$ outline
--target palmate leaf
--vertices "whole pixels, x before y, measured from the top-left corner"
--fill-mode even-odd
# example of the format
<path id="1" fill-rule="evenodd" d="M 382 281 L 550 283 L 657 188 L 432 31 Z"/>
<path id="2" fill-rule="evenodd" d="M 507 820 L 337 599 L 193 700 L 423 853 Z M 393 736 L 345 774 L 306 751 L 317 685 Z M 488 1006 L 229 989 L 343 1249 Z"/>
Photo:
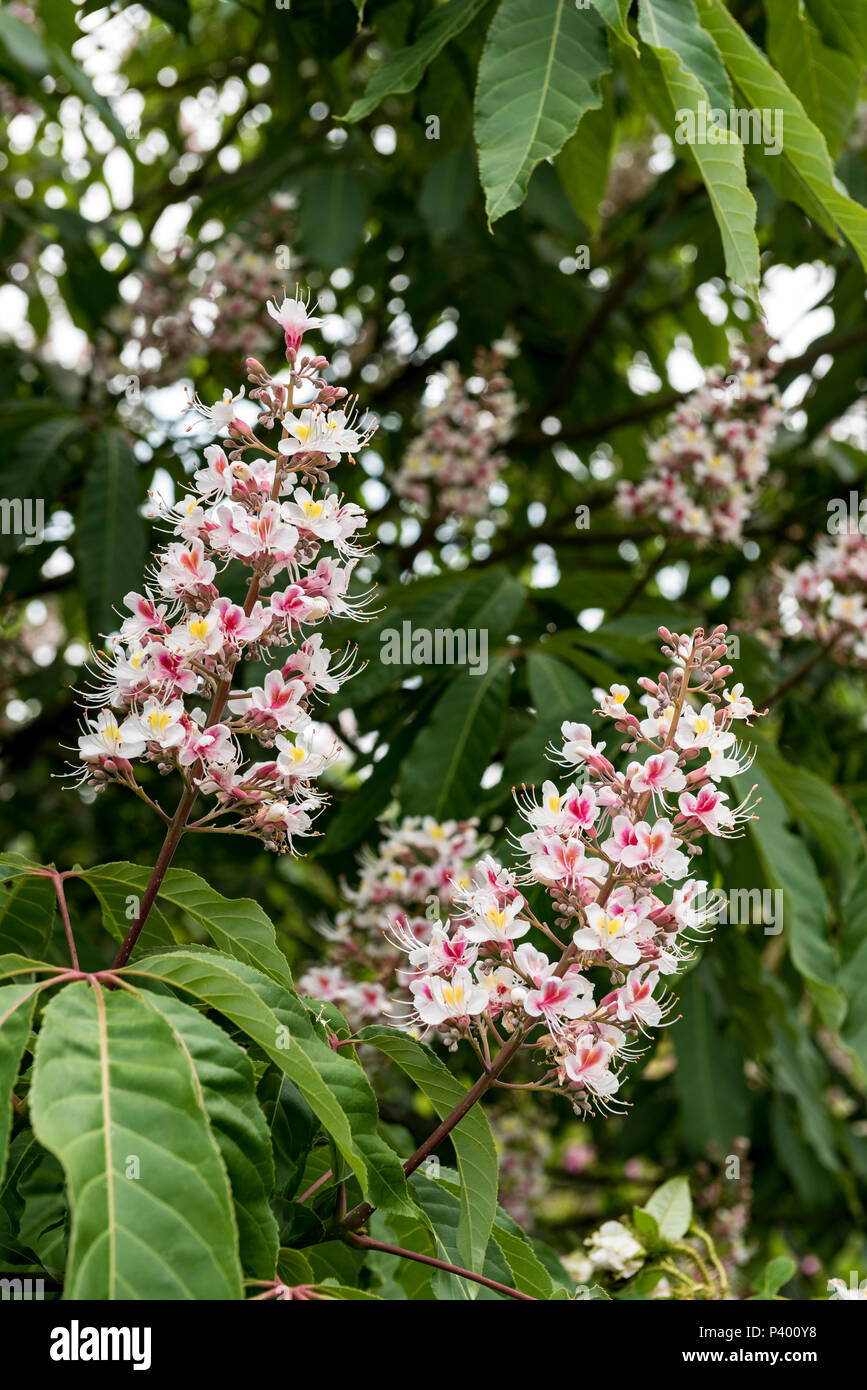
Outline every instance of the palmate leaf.
<path id="1" fill-rule="evenodd" d="M 378 1134 L 376 1100 L 363 1069 L 343 1052 L 334 1051 L 316 1028 L 300 998 L 265 975 L 209 948 L 189 947 L 144 958 L 127 971 L 134 980 L 138 975 L 163 980 L 208 1007 L 215 1009 L 242 1029 L 290 1079 L 294 1082 L 358 1178 L 365 1196 L 373 1205 L 410 1214 L 413 1206 L 399 1158 Z"/>
<path id="2" fill-rule="evenodd" d="M 730 108 L 731 89 L 722 61 L 699 22 L 694 0 L 639 0 L 639 31 L 642 41 L 657 57 L 674 115 L 686 112 L 698 116 L 699 106 Z M 755 300 L 758 294 L 759 254 L 756 232 L 756 205 L 747 185 L 743 149 L 736 139 L 718 144 L 688 143 L 688 148 L 704 181 L 722 239 L 728 275 Z"/>
<path id="3" fill-rule="evenodd" d="M 783 112 L 779 131 L 782 141 L 782 154 L 759 160 L 763 171 L 783 195 L 792 199 L 830 231 L 842 233 L 851 242 L 863 265 L 867 268 L 867 210 L 841 191 L 823 135 L 809 118 L 797 97 L 761 51 L 743 30 L 721 0 L 699 0 L 699 12 L 702 24 L 713 37 L 736 87 L 749 108 Z M 751 158 L 758 158 L 761 152 L 750 145 Z"/>
<path id="4" fill-rule="evenodd" d="M 461 1185 L 460 1195 L 461 1215 L 457 1236 L 461 1265 L 479 1272 L 483 1265 L 496 1210 L 498 1163 L 493 1136 L 484 1110 L 477 1105 L 473 1107 L 451 1133 L 450 1138 L 455 1150 Z M 358 1036 L 368 1045 L 382 1052 L 398 1065 L 428 1098 L 440 1119 L 444 1119 L 464 1097 L 466 1091 L 431 1051 L 406 1033 L 397 1030 L 373 1026 L 363 1029 Z"/>
<path id="5" fill-rule="evenodd" d="M 166 946 L 182 939 L 161 910 L 168 904 L 188 915 L 219 949 L 241 961 L 263 971 L 282 984 L 291 987 L 292 979 L 288 964 L 277 944 L 274 926 L 259 904 L 251 899 L 228 899 L 210 887 L 202 878 L 188 870 L 170 868 L 165 875 L 157 900 L 140 939 L 141 947 Z M 114 863 L 95 867 L 82 874 L 82 878 L 95 892 L 102 906 L 104 926 L 119 940 L 123 939 L 135 915 L 136 906 L 129 901 L 143 894 L 152 872 L 148 867 L 127 863 Z"/>
<path id="6" fill-rule="evenodd" d="M 523 203 L 531 174 L 541 160 L 557 155 L 573 134 L 587 111 L 601 106 L 600 79 L 610 68 L 604 26 L 593 11 L 578 11 L 571 0 L 503 0 L 492 22 L 480 62 L 475 103 L 475 128 L 481 180 L 485 193 L 489 224 Z"/>
<path id="7" fill-rule="evenodd" d="M 253 1066 L 243 1050 L 216 1024 L 174 996 L 149 993 L 145 997 L 150 1006 L 159 1010 L 166 1018 L 191 1059 L 207 1114 L 229 1178 L 238 1226 L 240 1255 L 244 1272 L 251 1277 L 268 1279 L 274 1276 L 278 1247 L 277 1224 L 268 1202 L 274 1187 L 274 1166 L 268 1125 L 257 1101 Z"/>
<path id="8" fill-rule="evenodd" d="M 0 1187 L 4 1179 L 12 1116 L 12 1095 L 21 1061 L 30 1031 L 40 984 L 18 982 L 0 986 Z"/>
<path id="9" fill-rule="evenodd" d="M 83 982 L 63 988 L 46 1007 L 37 1046 L 30 1102 L 35 1136 L 64 1165 L 73 1223 L 64 1295 L 73 1299 L 239 1299 L 242 1293 L 237 1233 L 228 1181 L 190 1057 L 165 1016 L 151 1003 L 124 990 L 98 991 Z"/>

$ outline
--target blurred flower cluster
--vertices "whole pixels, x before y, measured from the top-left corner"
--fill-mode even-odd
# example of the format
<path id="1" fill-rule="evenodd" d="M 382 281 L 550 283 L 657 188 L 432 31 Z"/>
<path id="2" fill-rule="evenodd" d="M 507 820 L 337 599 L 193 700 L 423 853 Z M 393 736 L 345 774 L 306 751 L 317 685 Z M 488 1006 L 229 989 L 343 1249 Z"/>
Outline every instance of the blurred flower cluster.
<path id="1" fill-rule="evenodd" d="M 700 543 L 713 539 L 738 545 L 743 538 L 744 526 L 754 510 L 768 466 L 768 455 L 784 413 L 773 381 L 777 370 L 769 355 L 772 343 L 763 335 L 733 353 L 728 369 L 712 369 L 705 383 L 674 410 L 661 437 L 650 443 L 647 450 L 651 465 L 638 483 L 623 481 L 618 486 L 615 506 L 624 517 L 648 516 L 666 532 L 691 537 Z"/>
<path id="2" fill-rule="evenodd" d="M 780 624 L 781 632 L 784 636 L 805 638 L 827 647 L 836 660 L 851 663 L 867 663 L 867 538 L 857 530 L 849 530 L 832 537 L 820 536 L 816 542 L 812 557 L 791 570 L 783 570 L 778 573 Z"/>
<path id="3" fill-rule="evenodd" d="M 395 826 L 384 825 L 382 839 L 376 851 L 365 850 L 360 857 L 358 886 L 341 885 L 348 906 L 329 924 L 319 927 L 330 943 L 327 963 L 309 968 L 299 980 L 299 990 L 322 1000 L 336 1003 L 354 1024 L 381 1017 L 399 984 L 398 968 L 404 964 L 404 956 L 384 932 L 389 923 L 411 932 L 420 941 L 429 940 L 460 885 L 468 881 L 468 865 L 478 857 L 480 849 L 476 820 L 438 822 L 432 817 L 406 817 Z"/>
<path id="4" fill-rule="evenodd" d="M 419 506 L 427 518 L 443 518 L 447 516 L 479 518 L 489 511 L 489 487 L 498 477 L 507 460 L 502 448 L 512 436 L 519 407 L 504 368 L 506 360 L 517 353 L 517 345 L 508 337 L 476 353 L 473 376 L 464 379 L 456 363 L 444 363 L 445 390 L 440 402 L 423 406 L 420 432 L 410 443 L 394 481 L 396 493 Z"/>
<path id="5" fill-rule="evenodd" d="M 239 352 L 259 358 L 270 349 L 270 333 L 262 318 L 261 304 L 287 280 L 290 268 L 289 242 L 292 238 L 291 200 L 274 193 L 257 211 L 217 241 L 213 250 L 196 246 L 186 237 L 169 253 L 150 252 L 137 274 L 138 296 L 115 312 L 112 325 L 124 344 L 121 362 L 114 357 L 114 343 L 103 342 L 102 347 L 111 357 L 99 367 L 104 375 L 136 373 L 141 387 L 171 384 L 204 353 L 218 370 Z M 298 262 L 293 253 L 292 270 L 297 272 Z"/>
<path id="6" fill-rule="evenodd" d="M 346 392 L 324 381 L 325 357 L 300 354 L 304 334 L 320 325 L 308 302 L 297 296 L 267 306 L 284 333 L 288 370 L 279 381 L 252 357 L 245 364 L 259 415 L 254 429 L 238 412 L 245 388 L 207 408 L 196 398 L 190 407 L 224 438 L 208 446 L 189 492 L 173 505 L 160 504 L 160 514 L 172 538 L 157 555 L 142 591 L 127 593 L 119 633 L 95 659 L 79 750 L 80 776 L 98 790 L 111 780 L 125 784 L 170 820 L 138 782 L 133 763 L 151 763 L 160 773 L 180 772 L 188 799 L 211 796 L 213 806 L 187 828 L 192 830 L 231 829 L 260 837 L 269 848 L 284 850 L 312 832 L 312 821 L 325 799 L 315 780 L 342 752 L 336 740 L 323 744 L 311 714 L 311 702 L 337 690 L 351 672 L 352 656 L 332 654 L 315 628 L 333 616 L 362 618 L 364 600 L 348 597 L 353 568 L 364 551 L 357 542 L 366 514 L 354 503 L 344 504 L 329 484 L 329 468 L 364 444 L 370 432 L 352 410 L 337 407 Z M 262 681 L 243 688 L 234 683 L 237 668 L 246 658 L 268 663 Z M 246 758 L 244 739 L 268 751 L 261 761 Z M 233 598 L 246 573 L 246 598 Z M 255 430 L 278 432 L 271 445 Z"/>

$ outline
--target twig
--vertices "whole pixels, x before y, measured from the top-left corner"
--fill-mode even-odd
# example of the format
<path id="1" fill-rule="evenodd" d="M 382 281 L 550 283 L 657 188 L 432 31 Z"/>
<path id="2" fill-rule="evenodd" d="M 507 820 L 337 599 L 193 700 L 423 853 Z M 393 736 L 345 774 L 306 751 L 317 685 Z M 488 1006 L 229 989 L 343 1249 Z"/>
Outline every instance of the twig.
<path id="1" fill-rule="evenodd" d="M 374 1250 L 418 1262 L 478 1283 L 507 1296 L 524 1301 L 538 1301 L 532 1296 L 512 1287 L 500 1283 L 485 1276 L 446 1262 L 439 1259 L 350 1232 L 345 1237 L 349 1243 L 363 1249 Z"/>

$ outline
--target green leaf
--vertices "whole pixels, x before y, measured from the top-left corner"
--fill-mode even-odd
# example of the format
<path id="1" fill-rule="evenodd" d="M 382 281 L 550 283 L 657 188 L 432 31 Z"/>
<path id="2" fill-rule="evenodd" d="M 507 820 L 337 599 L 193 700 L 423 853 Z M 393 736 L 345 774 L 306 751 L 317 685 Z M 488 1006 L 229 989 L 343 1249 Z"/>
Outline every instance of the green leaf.
<path id="1" fill-rule="evenodd" d="M 299 199 L 298 220 L 302 241 L 310 257 L 329 269 L 350 264 L 364 237 L 366 206 L 363 187 L 357 178 L 346 169 L 336 167 L 318 173 L 303 182 Z"/>
<path id="2" fill-rule="evenodd" d="M 698 118 L 699 106 L 730 108 L 731 90 L 722 61 L 700 24 L 693 0 L 640 0 L 639 31 L 642 41 L 655 52 L 678 126 L 686 114 Z M 736 138 L 720 143 L 689 142 L 687 146 L 702 176 L 721 235 L 728 275 L 756 301 L 758 296 L 759 254 L 756 232 L 756 205 L 747 185 L 743 150 Z"/>
<path id="3" fill-rule="evenodd" d="M 13 500 L 19 498 L 23 501 L 43 501 L 47 520 L 50 503 L 56 495 L 66 464 L 66 449 L 83 431 L 83 423 L 79 417 L 65 414 L 43 420 L 33 428 L 27 430 L 6 455 L 9 460 L 0 473 L 0 496 Z M 20 548 L 23 539 L 11 528 L 0 536 L 0 559 L 7 559 Z"/>
<path id="4" fill-rule="evenodd" d="M 758 818 L 749 822 L 749 832 L 770 884 L 783 895 L 783 933 L 793 965 L 807 982 L 823 1016 L 830 1026 L 838 1027 L 845 1011 L 845 1002 L 836 982 L 837 969 L 833 950 L 826 937 L 827 902 L 816 868 L 803 843 L 788 827 L 788 813 L 783 801 L 765 773 L 754 768 L 751 773 L 761 797 Z M 745 775 L 734 780 L 742 797 L 750 788 Z"/>
<path id="5" fill-rule="evenodd" d="M 511 1270 L 513 1283 L 516 1288 L 538 1299 L 548 1300 L 552 1297 L 554 1285 L 550 1274 L 538 1258 L 527 1238 L 517 1225 L 502 1210 L 498 1211 L 492 1234 L 492 1238 Z"/>
<path id="6" fill-rule="evenodd" d="M 867 210 L 852 200 L 839 184 L 823 135 L 808 117 L 801 103 L 764 55 L 739 25 L 721 0 L 702 0 L 700 13 L 702 23 L 714 39 L 735 84 L 749 108 L 782 112 L 779 132 L 782 143 L 782 155 L 763 159 L 763 171 L 808 213 L 833 232 L 838 231 L 847 237 L 855 249 L 863 265 L 867 268 Z M 783 185 L 774 177 L 773 168 L 781 165 L 780 174 L 786 176 Z"/>
<path id="7" fill-rule="evenodd" d="M 193 1008 L 170 995 L 148 994 L 141 996 L 167 1019 L 182 1047 L 188 1054 L 199 1084 L 204 1105 L 229 1178 L 238 1226 L 240 1256 L 245 1275 L 267 1279 L 274 1277 L 278 1248 L 278 1226 L 268 1203 L 274 1187 L 274 1169 L 268 1125 L 256 1098 L 254 1069 L 245 1052 L 221 1028 Z"/>
<path id="8" fill-rule="evenodd" d="M 531 695 L 536 712 L 536 720 L 533 726 L 510 746 L 504 764 L 502 786 L 508 788 L 523 784 L 535 784 L 553 775 L 554 770 L 546 756 L 545 749 L 551 743 L 559 747 L 561 726 L 564 721 L 584 719 L 593 706 L 592 693 L 585 679 L 563 662 L 541 650 L 532 650 L 527 657 L 527 672 Z"/>
<path id="9" fill-rule="evenodd" d="M 787 1283 L 794 1277 L 797 1269 L 797 1262 L 789 1256 L 781 1256 L 770 1260 L 763 1271 L 757 1291 L 759 1297 L 771 1298 Z"/>
<path id="10" fill-rule="evenodd" d="M 277 1262 L 277 1274 L 284 1283 L 291 1287 L 303 1284 L 311 1284 L 315 1283 L 315 1277 L 311 1264 L 302 1251 L 281 1247 Z"/>
<path id="11" fill-rule="evenodd" d="M 46 46 L 42 37 L 34 28 L 12 15 L 6 10 L 0 10 L 0 44 L 12 60 L 27 71 L 41 77 L 47 72 L 50 65 Z"/>
<path id="12" fill-rule="evenodd" d="M 474 1106 L 451 1133 L 461 1182 L 460 1194 L 461 1214 L 457 1240 L 461 1265 L 478 1272 L 482 1269 L 497 1206 L 498 1162 L 494 1141 L 486 1115 L 479 1106 Z M 384 1053 L 401 1068 L 428 1098 L 440 1119 L 444 1119 L 465 1096 L 465 1090 L 430 1050 L 406 1033 L 374 1026 L 363 1029 L 358 1036 L 368 1045 Z"/>
<path id="13" fill-rule="evenodd" d="M 21 952 L 37 960 L 44 954 L 52 933 L 57 902 L 53 883 L 46 877 L 20 873 L 10 883 L 0 886 L 0 951 Z M 0 879 L 5 874 L 0 866 Z"/>
<path id="14" fill-rule="evenodd" d="M 304 1171 L 304 1167 L 319 1128 L 319 1121 L 296 1087 L 280 1068 L 269 1067 L 259 1086 L 259 1097 L 269 1128 L 275 1173 L 276 1190 L 286 1199 L 291 1199 L 298 1190 Z"/>
<path id="15" fill-rule="evenodd" d="M 20 1064 L 30 1032 L 37 996 L 42 984 L 16 983 L 0 986 L 0 1187 L 4 1178 L 12 1117 L 12 1096 Z"/>
<path id="16" fill-rule="evenodd" d="M 435 706 L 428 723 L 419 734 L 401 768 L 401 800 L 404 810 L 426 812 L 440 818 L 472 814 L 480 795 L 480 780 L 490 761 L 498 740 L 506 705 L 510 680 L 510 656 L 500 653 L 492 658 L 484 675 L 465 673 L 453 680 Z"/>
<path id="17" fill-rule="evenodd" d="M 216 947 L 234 958 L 264 972 L 289 989 L 293 984 L 288 962 L 277 944 L 274 925 L 257 902 L 251 899 L 229 899 L 220 894 L 197 875 L 187 870 L 172 868 L 165 875 L 156 903 L 140 939 L 142 947 L 172 945 L 178 938 L 160 909 L 168 904 L 189 916 L 209 937 Z M 124 862 L 94 867 L 81 875 L 97 895 L 102 906 L 104 924 L 118 940 L 122 940 L 136 914 L 137 906 L 129 900 L 143 894 L 152 872 L 148 867 Z"/>
<path id="18" fill-rule="evenodd" d="M 419 1204 L 428 1217 L 435 1233 L 438 1247 L 438 1257 L 450 1263 L 466 1268 L 458 1238 L 462 1217 L 461 1189 L 457 1184 L 449 1181 L 446 1175 L 433 1179 L 416 1173 L 412 1179 L 412 1186 Z M 505 1297 L 461 1277 L 437 1271 L 431 1278 L 438 1299 L 472 1299 L 482 1301 L 498 1300 Z M 481 1272 L 488 1277 L 505 1284 L 510 1284 L 511 1272 L 494 1242 L 490 1242 Z"/>
<path id="19" fill-rule="evenodd" d="M 475 106 L 475 128 L 482 184 L 485 191 L 489 224 L 523 203 L 530 176 L 541 160 L 558 154 L 588 110 L 601 106 L 600 79 L 610 68 L 604 27 L 592 11 L 579 12 L 571 0 L 503 0 L 492 22 L 480 61 Z"/>
<path id="20" fill-rule="evenodd" d="M 709 1143 L 715 1143 L 726 1153 L 732 1139 L 749 1131 L 749 1096 L 743 1072 L 743 1057 L 729 1038 L 720 1036 L 720 1026 L 712 1011 L 711 1000 L 703 969 L 699 967 L 688 974 L 678 985 L 683 1017 L 674 1026 L 672 1037 L 677 1057 L 674 1083 L 680 1103 L 681 1124 L 687 1144 L 697 1153 L 704 1153 Z"/>
<path id="21" fill-rule="evenodd" d="M 660 1186 L 644 1204 L 643 1209 L 655 1219 L 660 1236 L 665 1241 L 672 1242 L 680 1240 L 688 1231 L 692 1218 L 692 1206 L 688 1180 L 684 1177 L 678 1177 L 669 1180 Z"/>
<path id="22" fill-rule="evenodd" d="M 344 1301 L 382 1301 L 379 1296 L 370 1292 L 356 1287 L 327 1282 L 323 1284 L 315 1284 L 311 1286 L 314 1293 L 318 1293 L 323 1298 L 327 1300 Z"/>
<path id="23" fill-rule="evenodd" d="M 850 888 L 865 858 L 864 851 L 857 827 L 850 811 L 832 786 L 820 776 L 784 757 L 779 750 L 763 740 L 760 744 L 757 760 L 758 766 L 771 780 L 793 816 L 802 821 L 810 828 L 828 859 L 838 872 L 841 886 L 844 892 Z"/>
<path id="24" fill-rule="evenodd" d="M 851 122 L 860 87 L 861 57 L 826 46 L 801 2 L 793 5 L 790 0 L 764 0 L 768 22 L 766 43 L 769 57 L 795 96 L 800 100 L 807 115 L 825 136 L 831 156 L 836 156 Z"/>
<path id="25" fill-rule="evenodd" d="M 863 1075 L 867 1076 L 867 864 L 865 864 L 847 896 L 842 908 L 842 944 L 843 964 L 839 978 L 839 984 L 846 998 L 848 1005 L 843 1032 L 843 1041 L 860 1059 Z"/>
<path id="26" fill-rule="evenodd" d="M 35 1254 L 39 1262 L 51 1276 L 59 1281 L 63 1279 L 67 1258 L 69 1211 L 66 1195 L 63 1169 L 55 1157 L 34 1142 L 34 1161 L 20 1177 L 17 1192 L 22 1203 L 18 1231 L 20 1241 Z"/>
<path id="27" fill-rule="evenodd" d="M 54 974 L 62 973 L 60 968 L 13 953 L 8 953 L 0 956 L 0 980 L 7 980 L 26 975 L 43 974 L 47 978 Z"/>
<path id="28" fill-rule="evenodd" d="M 138 513 L 139 489 L 135 456 L 125 436 L 115 429 L 103 429 L 98 436 L 96 449 L 82 490 L 77 520 L 77 558 L 92 637 L 117 630 L 120 622 L 113 606 L 121 603 L 124 593 L 140 586 L 145 553 L 143 525 Z"/>
<path id="29" fill-rule="evenodd" d="M 622 42 L 628 44 L 637 54 L 638 46 L 628 27 L 628 16 L 632 0 L 592 0 L 593 5 L 608 26 Z"/>
<path id="30" fill-rule="evenodd" d="M 223 1014 L 245 1032 L 296 1085 L 356 1174 L 366 1197 L 373 1205 L 410 1214 L 414 1210 L 399 1159 L 377 1133 L 377 1102 L 363 1069 L 343 1051 L 334 1051 L 315 1027 L 299 996 L 259 972 L 208 948 L 191 947 L 144 958 L 126 973 L 161 979 Z"/>
<path id="31" fill-rule="evenodd" d="M 471 146 L 467 143 L 450 151 L 427 171 L 422 181 L 418 202 L 418 208 L 427 225 L 433 239 L 438 242 L 444 241 L 455 232 L 462 222 L 471 202 L 477 185 L 475 163 Z"/>
<path id="32" fill-rule="evenodd" d="M 432 9 L 420 26 L 415 42 L 392 56 L 369 80 L 363 96 L 354 102 L 343 118 L 347 122 L 355 123 L 372 112 L 387 95 L 410 92 L 417 86 L 428 66 L 448 41 L 463 31 L 489 0 L 447 0 Z"/>
<path id="33" fill-rule="evenodd" d="M 189 26 L 191 15 L 188 0 L 142 0 L 144 7 L 178 33 L 189 37 Z"/>
<path id="34" fill-rule="evenodd" d="M 58 43 L 52 43 L 49 50 L 52 65 L 60 71 L 83 102 L 92 107 L 122 148 L 129 149 L 126 131 L 118 119 L 109 101 L 98 93 L 80 63 Z"/>
<path id="35" fill-rule="evenodd" d="M 599 108 L 587 111 L 581 119 L 574 135 L 566 142 L 555 161 L 558 177 L 575 211 L 594 233 L 598 232 L 600 221 L 599 209 L 608 185 L 614 130 L 614 112 L 610 81 L 604 78 L 602 84 L 603 102 Z"/>
<path id="36" fill-rule="evenodd" d="M 805 1138 L 823 1166 L 833 1173 L 839 1168 L 835 1137 L 825 1095 L 829 1074 L 825 1062 L 801 1020 L 794 1013 L 784 1026 L 775 1019 L 771 1024 L 774 1045 L 771 1057 L 777 1092 L 786 1092 L 794 1098 Z"/>
<path id="37" fill-rule="evenodd" d="M 230 1190 L 191 1062 L 166 1019 L 146 1002 L 124 990 L 106 992 L 78 983 L 66 986 L 46 1007 L 37 1046 L 30 1104 L 36 1138 L 64 1165 L 69 1191 L 73 1225 L 64 1294 L 70 1299 L 240 1299 L 241 1275 Z"/>
<path id="38" fill-rule="evenodd" d="M 867 12 L 861 0 L 806 0 L 806 6 L 826 43 L 842 52 L 864 57 L 867 52 Z"/>
<path id="39" fill-rule="evenodd" d="M 647 1250 L 651 1251 L 660 1241 L 660 1232 L 656 1219 L 648 1210 L 635 1206 L 632 1213 L 632 1221 L 637 1234 Z"/>

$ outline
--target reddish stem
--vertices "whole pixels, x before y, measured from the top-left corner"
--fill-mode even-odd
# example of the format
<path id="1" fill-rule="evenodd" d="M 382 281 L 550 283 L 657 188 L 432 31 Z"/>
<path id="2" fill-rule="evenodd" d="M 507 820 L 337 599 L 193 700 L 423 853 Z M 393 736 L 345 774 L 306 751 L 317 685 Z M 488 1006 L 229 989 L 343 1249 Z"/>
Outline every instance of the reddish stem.
<path id="1" fill-rule="evenodd" d="M 422 1263 L 480 1284 L 506 1296 L 525 1301 L 537 1301 L 533 1296 L 466 1269 L 423 1254 L 375 1240 L 369 1237 L 350 1233 L 346 1238 L 350 1243 L 363 1249 L 374 1250 Z"/>

